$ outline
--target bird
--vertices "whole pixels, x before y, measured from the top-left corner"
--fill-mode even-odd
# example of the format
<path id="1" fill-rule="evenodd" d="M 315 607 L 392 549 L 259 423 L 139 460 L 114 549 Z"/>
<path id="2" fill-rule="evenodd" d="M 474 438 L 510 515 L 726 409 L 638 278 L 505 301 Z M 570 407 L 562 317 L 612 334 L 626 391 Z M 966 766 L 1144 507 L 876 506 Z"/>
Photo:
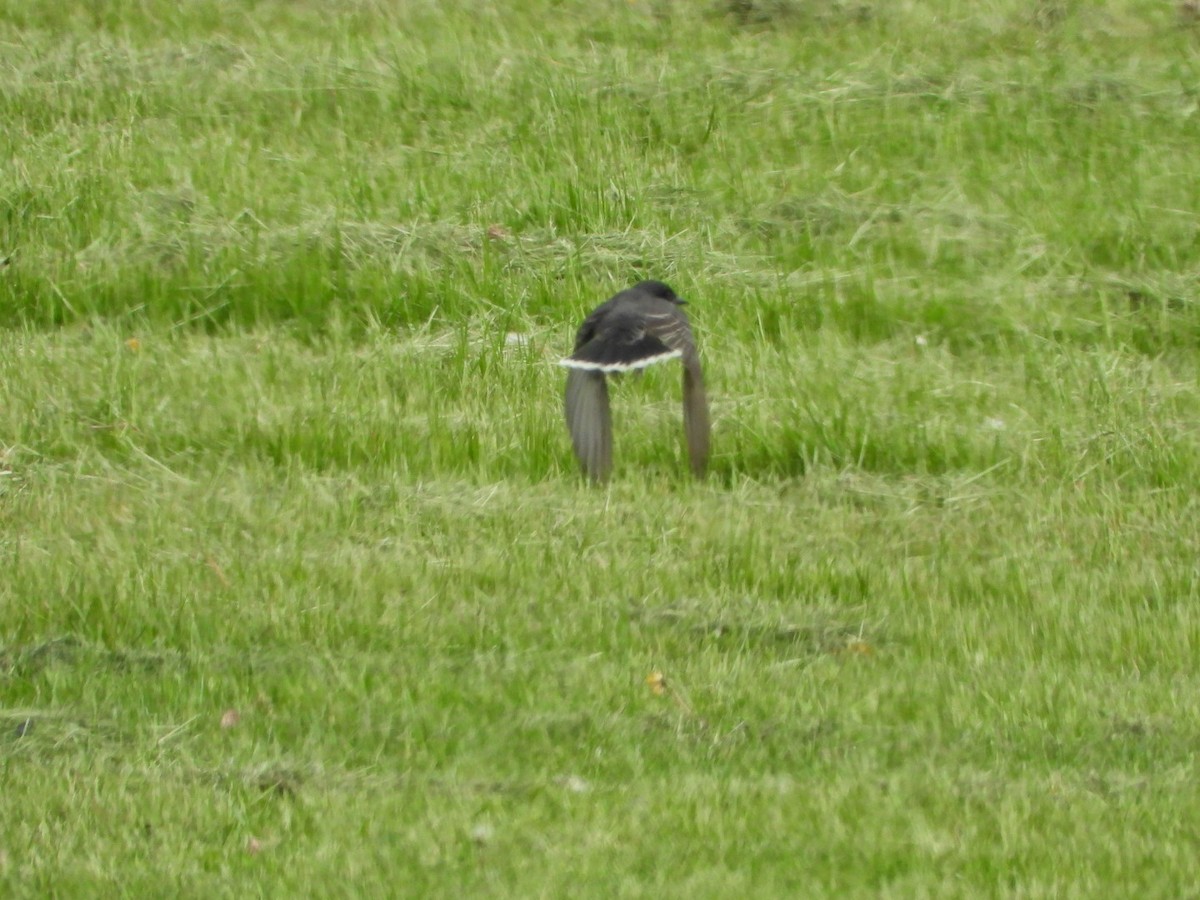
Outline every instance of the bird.
<path id="1" fill-rule="evenodd" d="M 619 292 L 591 312 L 577 330 L 573 352 L 559 363 L 568 369 L 564 409 L 573 448 L 586 477 L 600 484 L 609 478 L 612 468 L 612 428 L 607 377 L 678 358 L 683 366 L 682 396 L 684 429 L 692 473 L 700 479 L 707 470 L 711 430 L 708 405 L 700 359 L 687 315 L 681 308 L 687 303 L 662 281 L 647 280 Z"/>

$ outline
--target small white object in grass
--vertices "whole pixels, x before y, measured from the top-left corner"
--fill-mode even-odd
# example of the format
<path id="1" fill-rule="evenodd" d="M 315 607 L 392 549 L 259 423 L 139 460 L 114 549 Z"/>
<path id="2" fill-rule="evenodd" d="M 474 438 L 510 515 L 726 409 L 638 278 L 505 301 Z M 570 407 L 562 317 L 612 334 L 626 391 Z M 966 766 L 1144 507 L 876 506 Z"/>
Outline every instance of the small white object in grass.
<path id="1" fill-rule="evenodd" d="M 515 332 L 507 332 L 505 339 L 506 346 L 513 346 L 522 347 L 528 345 L 529 341 L 529 335 Z"/>
<path id="2" fill-rule="evenodd" d="M 476 843 L 482 845 L 487 843 L 494 837 L 494 829 L 490 824 L 484 823 L 477 823 L 471 830 L 470 835 L 472 840 Z"/>
<path id="3" fill-rule="evenodd" d="M 1006 424 L 1004 420 L 996 417 L 990 417 L 985 419 L 983 424 L 986 429 L 998 431 L 1006 429 Z"/>
<path id="4" fill-rule="evenodd" d="M 928 338 L 923 334 L 917 334 L 914 339 L 915 344 L 920 347 L 926 347 L 928 344 Z"/>
<path id="5" fill-rule="evenodd" d="M 577 775 L 570 775 L 562 779 L 562 784 L 568 791 L 579 794 L 588 793 L 591 789 L 591 785 L 584 779 Z"/>

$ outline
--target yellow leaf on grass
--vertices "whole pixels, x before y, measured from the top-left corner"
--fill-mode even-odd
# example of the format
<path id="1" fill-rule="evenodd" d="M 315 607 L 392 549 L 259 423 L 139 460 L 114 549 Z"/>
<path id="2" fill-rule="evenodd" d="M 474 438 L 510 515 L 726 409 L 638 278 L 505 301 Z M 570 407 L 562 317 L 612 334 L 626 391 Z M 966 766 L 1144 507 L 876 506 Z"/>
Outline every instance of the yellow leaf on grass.
<path id="1" fill-rule="evenodd" d="M 861 655 L 870 655 L 874 652 L 873 648 L 867 641 L 855 638 L 847 642 L 845 649 L 846 653 Z"/>

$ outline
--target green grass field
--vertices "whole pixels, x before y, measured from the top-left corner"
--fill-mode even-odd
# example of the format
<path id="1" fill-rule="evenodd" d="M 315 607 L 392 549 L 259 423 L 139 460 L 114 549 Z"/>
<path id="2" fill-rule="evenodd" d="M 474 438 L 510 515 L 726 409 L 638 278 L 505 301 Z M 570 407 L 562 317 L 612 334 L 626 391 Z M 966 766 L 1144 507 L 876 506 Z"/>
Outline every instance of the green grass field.
<path id="1" fill-rule="evenodd" d="M 6 896 L 1184 897 L 1200 884 L 1200 156 L 1200 18 L 1186 2 L 808 0 L 463 0 L 99 0 L 53 3 L 0 0 L 0 320 L 0 893 Z M 582 483 L 561 417 L 562 357 L 583 314 L 616 290 L 653 276 L 687 296 L 714 403 L 713 472 L 700 484 L 685 475 L 677 366 L 615 388 L 616 473 L 605 489 Z"/>

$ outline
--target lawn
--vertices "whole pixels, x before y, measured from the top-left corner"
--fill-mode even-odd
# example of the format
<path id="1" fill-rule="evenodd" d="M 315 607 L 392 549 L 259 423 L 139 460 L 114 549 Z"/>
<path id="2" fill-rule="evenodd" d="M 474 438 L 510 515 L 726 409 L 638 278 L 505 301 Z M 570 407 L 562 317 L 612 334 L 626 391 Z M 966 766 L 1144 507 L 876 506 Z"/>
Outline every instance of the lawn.
<path id="1" fill-rule="evenodd" d="M 7 896 L 1186 897 L 1200 881 L 1200 493 L 1200 16 L 1189 2 L 718 0 L 384 2 L 380 0 L 102 0 L 53 4 L 0 0 L 0 551 L 0 892 Z M 678 365 L 614 385 L 615 473 L 600 489 L 581 479 L 562 418 L 563 357 L 584 314 L 641 278 L 662 278 L 685 297 L 705 366 L 714 424 L 710 477 L 689 478 L 680 422 Z"/>

